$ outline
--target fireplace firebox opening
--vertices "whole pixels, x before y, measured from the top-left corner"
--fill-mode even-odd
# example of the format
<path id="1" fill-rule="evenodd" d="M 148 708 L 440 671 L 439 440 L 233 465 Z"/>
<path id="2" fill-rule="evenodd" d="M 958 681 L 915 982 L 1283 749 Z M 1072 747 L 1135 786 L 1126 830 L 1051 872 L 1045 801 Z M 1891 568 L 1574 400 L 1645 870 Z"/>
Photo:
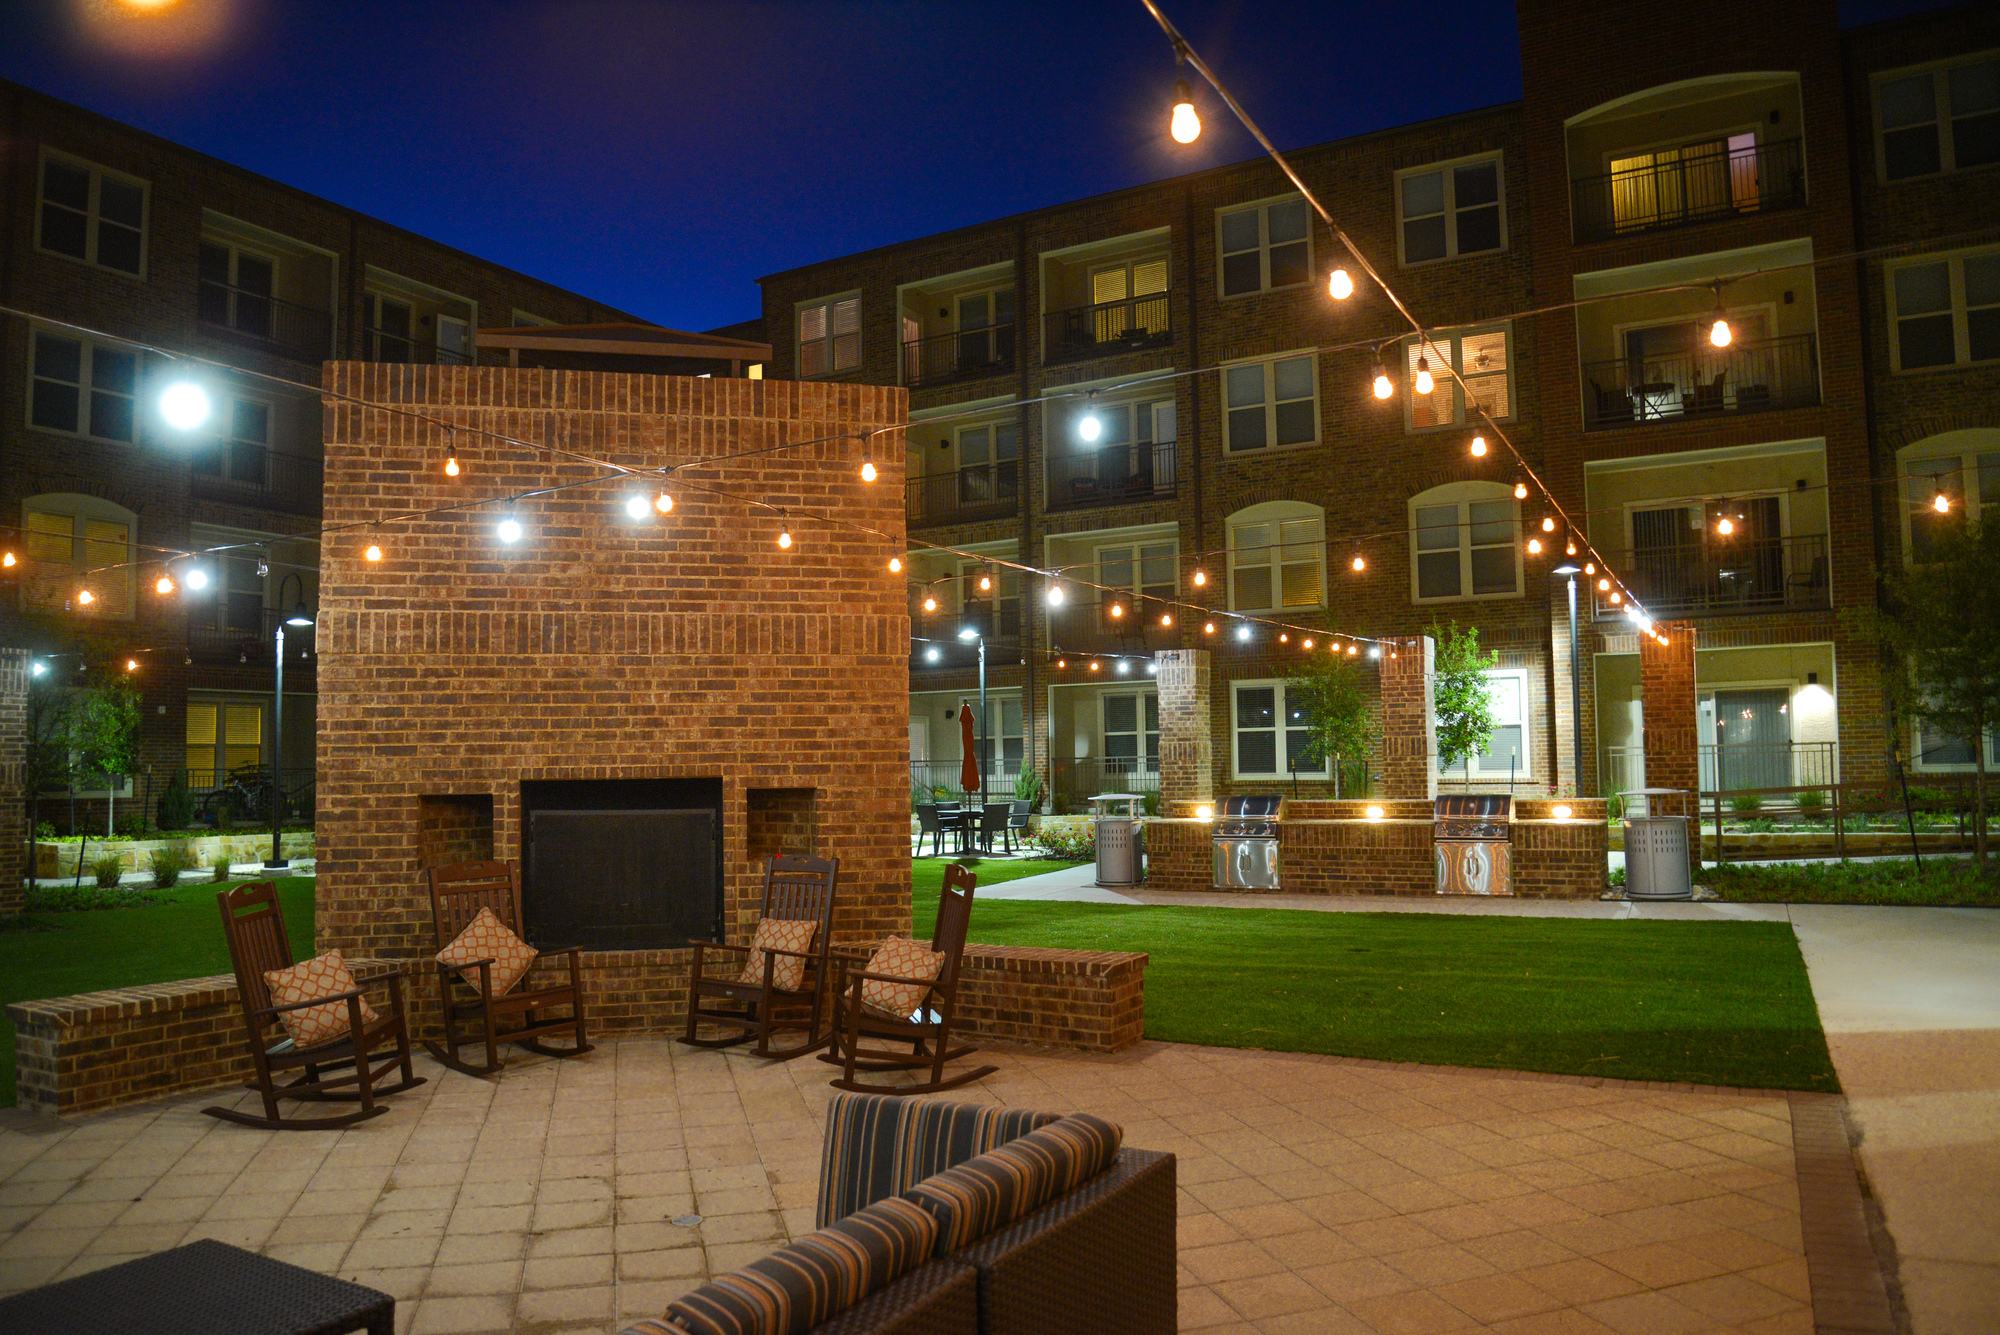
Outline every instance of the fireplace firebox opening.
<path id="1" fill-rule="evenodd" d="M 590 950 L 670 949 L 692 940 L 723 940 L 722 780 L 712 778 L 528 781 L 521 782 L 523 918 L 531 941 L 547 945 L 578 945 Z"/>

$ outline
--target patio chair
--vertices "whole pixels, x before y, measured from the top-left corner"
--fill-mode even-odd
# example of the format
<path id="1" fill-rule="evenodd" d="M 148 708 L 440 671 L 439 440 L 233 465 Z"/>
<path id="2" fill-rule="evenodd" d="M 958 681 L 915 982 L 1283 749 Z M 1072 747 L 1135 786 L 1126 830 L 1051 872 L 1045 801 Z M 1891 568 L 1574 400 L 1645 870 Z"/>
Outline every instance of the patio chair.
<path id="1" fill-rule="evenodd" d="M 1011 808 L 1010 804 L 989 801 L 980 812 L 977 826 L 978 848 L 983 853 L 993 853 L 996 840 L 1006 837 Z"/>
<path id="2" fill-rule="evenodd" d="M 917 850 L 921 851 L 924 839 L 929 838 L 933 845 L 933 856 L 942 856 L 942 846 L 944 835 L 944 828 L 940 819 L 938 805 L 934 803 L 919 804 L 916 808 L 920 824 L 920 830 Z"/>
<path id="3" fill-rule="evenodd" d="M 510 1043 L 547 1057 L 568 1058 L 589 1053 L 578 946 L 537 949 L 528 967 L 515 976 L 525 984 L 534 963 L 566 955 L 566 978 L 549 986 L 515 988 L 504 980 L 496 990 L 493 973 L 504 966 L 499 958 L 483 958 L 459 965 L 435 961 L 444 1042 L 425 1040 L 425 1047 L 441 1063 L 464 1074 L 483 1077 L 501 1069 L 497 1046 Z M 427 873 L 437 950 L 441 952 L 472 925 L 486 908 L 508 931 L 520 937 L 518 878 L 513 864 L 502 860 L 431 867 Z M 486 1061 L 478 1066 L 459 1057 L 460 1046 L 483 1040 Z M 545 1036 L 568 1032 L 572 1045 L 559 1047 L 543 1042 Z M 487 954 L 483 944 L 474 947 L 474 953 Z"/>
<path id="4" fill-rule="evenodd" d="M 869 972 L 868 958 L 852 952 L 839 952 L 840 973 L 833 1017 L 833 1049 L 818 1059 L 842 1067 L 842 1076 L 830 1082 L 834 1087 L 858 1092 L 897 1095 L 930 1094 L 981 1079 L 999 1068 L 987 1065 L 945 1076 L 945 1064 L 977 1052 L 976 1046 L 952 1043 L 960 968 L 976 884 L 975 876 L 960 864 L 947 864 L 930 949 L 944 957 L 935 980 Z M 898 1014 L 863 999 L 870 983 L 911 986 L 923 990 L 908 1014 Z M 927 1069 L 929 1079 L 899 1087 L 866 1084 L 856 1079 L 856 1073 Z M 887 1048 L 862 1046 L 867 1041 L 911 1045 L 908 1055 Z"/>
<path id="5" fill-rule="evenodd" d="M 800 855 L 777 855 L 768 860 L 760 923 L 810 923 L 814 929 L 801 948 L 749 945 L 694 942 L 686 1028 L 679 1042 L 698 1047 L 727 1047 L 755 1039 L 752 1055 L 787 1061 L 827 1045 L 832 1033 L 820 1033 L 829 964 L 830 941 L 839 862 Z M 771 1046 L 774 1035 L 803 1028 L 806 1036 L 800 1044 L 782 1049 Z M 721 1038 L 700 1038 L 697 1026 L 703 1022 L 741 1031 Z M 711 959 L 711 952 L 721 952 L 727 959 Z"/>
<path id="6" fill-rule="evenodd" d="M 1011 808 L 1006 827 L 1006 840 L 1007 850 L 1010 854 L 1015 851 L 1015 840 L 1017 836 L 1025 842 L 1034 805 L 1027 801 L 1017 800 L 1011 803 Z"/>
<path id="7" fill-rule="evenodd" d="M 269 1130 L 318 1130 L 343 1128 L 388 1112 L 377 1098 L 423 1085 L 425 1078 L 414 1075 L 402 993 L 402 969 L 376 976 L 364 984 L 331 995 L 273 1006 L 265 974 L 294 966 L 274 881 L 247 883 L 218 893 L 218 903 L 236 980 L 255 1077 L 246 1085 L 259 1091 L 266 1115 L 260 1116 L 222 1105 L 202 1109 L 207 1116 Z M 346 1022 L 335 1037 L 301 1048 L 284 1032 L 279 1016 L 332 1002 L 345 1004 Z M 352 1112 L 316 1117 L 285 1116 L 279 1108 L 281 1098 L 313 1102 L 358 1102 L 360 1107 Z M 389 987 L 390 1015 L 366 1019 L 361 998 L 370 988 Z M 401 1080 L 395 1084 L 380 1083 L 400 1066 Z M 287 1083 L 278 1083 L 281 1073 L 300 1072 Z M 385 1051 L 386 1058 L 376 1065 L 372 1054 Z"/>

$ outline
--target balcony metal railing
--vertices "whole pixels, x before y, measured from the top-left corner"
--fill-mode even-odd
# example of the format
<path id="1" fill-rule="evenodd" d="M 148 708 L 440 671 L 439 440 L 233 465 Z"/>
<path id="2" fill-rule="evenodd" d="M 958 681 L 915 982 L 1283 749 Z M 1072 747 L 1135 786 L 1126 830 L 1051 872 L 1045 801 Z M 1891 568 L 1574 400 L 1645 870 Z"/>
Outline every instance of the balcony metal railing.
<path id="1" fill-rule="evenodd" d="M 1818 534 L 1766 539 L 1708 537 L 1691 545 L 1623 552 L 1621 565 L 1633 593 L 1653 617 L 1718 615 L 1779 610 L 1824 610 L 1832 606 L 1826 537 Z M 1598 619 L 1622 617 L 1625 610 L 1600 601 L 1595 609 Z"/>
<path id="2" fill-rule="evenodd" d="M 906 480 L 906 523 L 913 528 L 1014 516 L 1018 512 L 1020 469 L 1018 460 L 1010 459 Z"/>
<path id="3" fill-rule="evenodd" d="M 1585 400 L 1586 429 L 1596 430 L 1681 421 L 1691 418 L 1818 405 L 1820 397 L 1815 335 L 1807 334 L 1775 339 L 1738 342 L 1726 348 L 1706 347 L 1664 356 L 1585 363 L 1581 368 Z"/>
<path id="4" fill-rule="evenodd" d="M 190 459 L 191 490 L 195 496 L 299 513 L 318 514 L 323 507 L 324 463 L 320 457 L 291 454 L 233 442 L 222 442 Z"/>
<path id="5" fill-rule="evenodd" d="M 370 327 L 367 331 L 370 361 L 403 364 L 471 365 L 475 362 L 473 353 L 456 351 L 410 334 Z"/>
<path id="6" fill-rule="evenodd" d="M 1702 795 L 1760 789 L 1829 786 L 1836 782 L 1837 764 L 1836 743 L 1829 741 L 1789 741 L 1765 743 L 1705 743 L 1698 745 L 1698 775 Z M 1608 746 L 1601 748 L 1599 791 L 1610 796 L 1647 787 L 1644 747 Z M 1772 805 L 1791 807 L 1798 802 L 1795 793 L 1771 797 Z"/>
<path id="7" fill-rule="evenodd" d="M 1047 610 L 1050 651 L 1083 658 L 1094 654 L 1150 656 L 1154 651 L 1180 647 L 1179 616 L 1173 626 L 1162 624 L 1161 616 L 1174 614 L 1171 605 L 1143 598 L 1130 598 L 1066 604 Z M 1107 664 L 1100 675 L 1104 680 L 1115 681 L 1145 676 L 1144 664 L 1126 663 L 1127 673 L 1120 673 L 1117 665 Z M 1123 610 L 1115 616 L 1113 606 Z"/>
<path id="8" fill-rule="evenodd" d="M 1172 338 L 1168 294 L 1162 293 L 1051 312 L 1044 316 L 1044 362 L 1053 364 L 1170 345 Z"/>
<path id="9" fill-rule="evenodd" d="M 1016 350 L 1016 326 L 1010 323 L 907 341 L 903 345 L 903 381 L 906 386 L 917 387 L 1006 373 L 1014 370 Z"/>
<path id="10" fill-rule="evenodd" d="M 1157 759 L 1133 758 L 1054 759 L 1051 764 L 1051 790 L 1052 811 L 1057 814 L 1074 814 L 1086 812 L 1089 798 L 1108 792 L 1157 793 L 1160 788 L 1160 774 Z"/>
<path id="11" fill-rule="evenodd" d="M 208 280 L 201 280 L 198 293 L 198 318 L 204 332 L 249 343 L 294 360 L 319 362 L 331 357 L 332 318 L 329 312 Z"/>
<path id="12" fill-rule="evenodd" d="M 1019 603 L 1011 600 L 1002 604 L 997 613 L 988 605 L 926 613 L 913 605 L 911 613 L 912 642 L 908 665 L 912 671 L 974 670 L 978 662 L 978 642 L 958 639 L 960 629 L 971 627 L 984 633 L 989 671 L 1017 662 L 1022 642 Z"/>
<path id="13" fill-rule="evenodd" d="M 913 761 L 909 764 L 912 799 L 962 801 L 967 791 L 961 787 L 962 761 L 951 760 Z M 1018 759 L 1011 761 L 1001 754 L 1003 739 L 989 736 L 987 743 L 993 767 L 985 775 L 984 798 L 996 801 L 1012 801 L 1022 768 Z"/>
<path id="14" fill-rule="evenodd" d="M 1732 151 L 1717 139 L 1654 152 L 1652 165 L 1573 180 L 1573 222 L 1577 244 L 1724 218 L 1801 207 L 1805 204 L 1805 178 L 1800 140 L 1792 139 Z M 1673 161 L 1659 160 L 1672 152 Z"/>
<path id="15" fill-rule="evenodd" d="M 262 668 L 267 671 L 272 667 L 275 638 L 269 629 L 258 630 L 191 623 L 187 629 L 187 652 L 196 664 L 208 666 L 238 666 Z M 286 627 L 286 670 L 288 674 L 312 671 L 316 664 L 314 627 Z M 265 609 L 265 620 L 269 619 L 274 609 Z"/>
<path id="16" fill-rule="evenodd" d="M 1176 444 L 1175 440 L 1104 446 L 1051 457 L 1048 463 L 1049 487 L 1047 508 L 1052 510 L 1137 502 L 1175 495 L 1177 487 Z"/>

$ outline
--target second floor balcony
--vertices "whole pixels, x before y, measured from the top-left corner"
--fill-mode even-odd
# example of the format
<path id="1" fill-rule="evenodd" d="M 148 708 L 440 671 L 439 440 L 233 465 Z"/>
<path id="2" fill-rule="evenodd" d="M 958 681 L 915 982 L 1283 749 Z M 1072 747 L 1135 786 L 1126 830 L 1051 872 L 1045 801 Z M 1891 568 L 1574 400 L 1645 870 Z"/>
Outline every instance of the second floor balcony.
<path id="1" fill-rule="evenodd" d="M 1163 291 L 1148 295 L 1048 312 L 1044 317 L 1044 360 L 1050 365 L 1171 345 L 1172 335 L 1168 294 Z"/>
<path id="2" fill-rule="evenodd" d="M 1175 496 L 1177 489 L 1176 441 L 1170 440 L 1101 446 L 1051 456 L 1048 462 L 1048 510 L 1060 510 L 1102 505 L 1129 504 Z"/>
<path id="3" fill-rule="evenodd" d="M 1181 647 L 1179 623 L 1172 604 L 1142 597 L 1112 597 L 1106 594 L 1100 601 L 1075 603 L 1049 609 L 1047 614 L 1050 651 L 1084 658 L 1092 654 L 1148 656 L 1159 650 Z M 1174 624 L 1163 623 L 1162 616 L 1175 616 Z"/>
<path id="4" fill-rule="evenodd" d="M 1666 354 L 1586 363 L 1582 367 L 1586 430 L 1597 430 L 1682 421 L 1697 417 L 1815 406 L 1821 401 L 1815 336 L 1806 334 L 1771 339 L 1743 340 L 1723 349 L 1707 345 Z"/>
<path id="5" fill-rule="evenodd" d="M 1825 610 L 1831 607 L 1831 586 L 1826 536 L 1819 534 L 1766 538 L 1707 539 L 1690 543 L 1639 548 L 1622 553 L 1619 565 L 1640 603 L 1654 618 L 1691 617 L 1777 611 Z M 1599 619 L 1624 616 L 1624 609 L 1600 600 L 1595 611 Z"/>
<path id="6" fill-rule="evenodd" d="M 323 506 L 324 464 L 320 457 L 287 453 L 237 442 L 223 442 L 195 454 L 189 461 L 191 492 L 198 497 L 302 514 L 318 514 Z"/>
<path id="7" fill-rule="evenodd" d="M 405 364 L 472 365 L 475 359 L 470 349 L 458 349 L 412 334 L 406 325 L 388 328 L 369 327 L 366 331 L 370 361 Z"/>
<path id="8" fill-rule="evenodd" d="M 1020 470 L 1018 458 L 910 478 L 906 482 L 906 523 L 910 529 L 1009 517 L 1018 513 L 1020 498 Z"/>
<path id="9" fill-rule="evenodd" d="M 1582 244 L 1630 234 L 1672 228 L 1721 219 L 1802 207 L 1805 203 L 1805 177 L 1801 142 L 1795 139 L 1758 143 L 1748 134 L 1729 138 L 1714 138 L 1617 158 L 1612 172 L 1571 181 L 1575 242 Z"/>
<path id="10" fill-rule="evenodd" d="M 197 315 L 203 332 L 299 361 L 321 362 L 332 356 L 332 321 L 330 313 L 252 290 L 204 279 L 199 283 Z"/>
<path id="11" fill-rule="evenodd" d="M 1008 323 L 956 331 L 904 342 L 902 352 L 904 385 L 915 388 L 1010 373 L 1016 366 L 1016 325 Z"/>

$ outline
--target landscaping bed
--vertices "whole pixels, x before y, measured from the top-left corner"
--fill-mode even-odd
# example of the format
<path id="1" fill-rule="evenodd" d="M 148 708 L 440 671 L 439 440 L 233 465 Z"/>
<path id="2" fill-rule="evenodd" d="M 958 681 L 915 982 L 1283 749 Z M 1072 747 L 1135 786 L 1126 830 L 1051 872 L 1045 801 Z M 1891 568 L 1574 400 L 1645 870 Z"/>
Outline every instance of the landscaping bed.
<path id="1" fill-rule="evenodd" d="M 1804 865 L 1773 865 L 1709 864 L 1696 879 L 1726 900 L 1745 902 L 1779 902 L 2000 907 L 2000 864 L 1992 864 L 1984 876 L 1969 858 L 1932 858 L 1924 860 L 1920 873 L 1913 859 L 1878 862 L 1827 862 Z"/>

